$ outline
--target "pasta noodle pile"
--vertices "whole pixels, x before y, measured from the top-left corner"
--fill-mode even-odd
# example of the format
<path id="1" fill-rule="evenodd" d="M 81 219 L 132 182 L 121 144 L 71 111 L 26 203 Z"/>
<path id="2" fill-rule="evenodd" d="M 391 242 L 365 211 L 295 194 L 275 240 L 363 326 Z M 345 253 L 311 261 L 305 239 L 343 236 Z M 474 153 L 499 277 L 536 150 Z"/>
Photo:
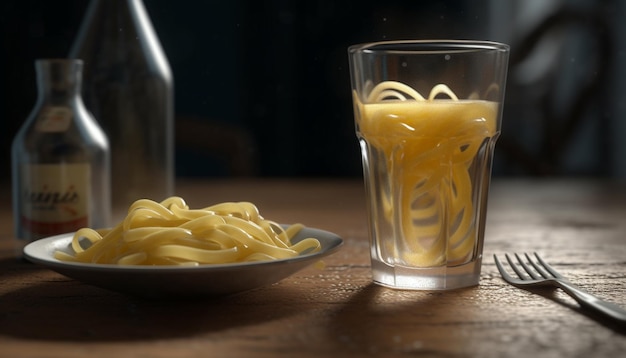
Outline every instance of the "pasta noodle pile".
<path id="1" fill-rule="evenodd" d="M 381 213 L 392 229 L 394 239 L 378 238 L 382 252 L 388 262 L 400 259 L 402 264 L 425 267 L 462 264 L 472 259 L 477 242 L 478 221 L 481 214 L 475 210 L 481 198 L 481 183 L 488 178 L 488 155 L 497 135 L 497 103 L 477 100 L 459 100 L 451 89 L 442 84 L 433 87 L 427 99 L 410 87 L 399 82 L 387 81 L 379 84 L 373 88 L 363 104 L 355 93 L 355 110 L 357 114 L 357 130 L 367 143 L 365 149 L 371 174 L 371 185 L 379 187 L 378 192 L 372 191 Z M 450 98 L 435 99 L 442 94 Z"/>
<path id="2" fill-rule="evenodd" d="M 74 256 L 58 250 L 54 256 L 60 260 L 77 262 L 128 265 L 182 265 L 219 264 L 253 261 L 262 261 L 291 258 L 306 253 L 319 251 L 322 247 L 316 238 L 306 238 L 294 244 L 290 241 L 304 226 L 300 224 L 292 225 L 284 229 L 276 223 L 262 218 L 256 206 L 248 202 L 233 203 L 229 202 L 217 204 L 203 209 L 190 209 L 181 197 L 170 197 L 160 203 L 145 199 L 138 200 L 131 205 L 125 218 L 113 229 L 96 230 L 88 228 L 79 229 L 74 235 L 71 244 Z M 88 240 L 91 245 L 87 248 L 83 247 L 84 240 Z"/>

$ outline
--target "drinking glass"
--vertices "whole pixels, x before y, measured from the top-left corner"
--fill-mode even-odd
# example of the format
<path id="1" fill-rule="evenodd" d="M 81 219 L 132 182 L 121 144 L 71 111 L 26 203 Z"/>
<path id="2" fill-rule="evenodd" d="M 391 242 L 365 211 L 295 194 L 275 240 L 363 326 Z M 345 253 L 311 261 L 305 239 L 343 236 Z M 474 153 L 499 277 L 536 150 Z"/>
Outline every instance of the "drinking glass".
<path id="1" fill-rule="evenodd" d="M 351 82 L 357 137 L 360 143 L 367 200 L 373 281 L 392 288 L 446 290 L 478 284 L 481 267 L 487 203 L 494 146 L 499 135 L 509 52 L 509 47 L 504 44 L 484 41 L 435 40 L 379 42 L 349 46 Z"/>

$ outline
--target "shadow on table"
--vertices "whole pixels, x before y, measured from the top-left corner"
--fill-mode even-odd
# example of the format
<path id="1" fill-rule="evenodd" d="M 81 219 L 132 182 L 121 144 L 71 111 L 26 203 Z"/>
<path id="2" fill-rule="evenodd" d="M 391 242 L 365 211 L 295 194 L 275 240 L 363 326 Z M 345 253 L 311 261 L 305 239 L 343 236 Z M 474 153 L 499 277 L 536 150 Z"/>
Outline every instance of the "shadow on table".
<path id="1" fill-rule="evenodd" d="M 278 310 L 275 305 L 285 302 L 302 299 L 301 294 L 278 284 L 235 295 L 218 298 L 177 301 L 151 301 L 123 295 L 78 282 L 51 272 L 48 281 L 42 281 L 0 295 L 0 335 L 10 336 L 28 339 L 82 341 L 126 341 L 180 337 L 256 324 L 280 319 L 298 313 L 302 313 L 303 306 L 284 305 Z"/>
<path id="2" fill-rule="evenodd" d="M 337 345 L 329 350 L 340 350 L 360 355 L 392 352 L 401 355 L 419 355 L 454 356 L 463 350 L 472 351 L 484 349 L 478 338 L 499 326 L 504 331 L 520 322 L 499 321 L 483 311 L 480 301 L 480 287 L 472 287 L 449 291 L 405 291 L 388 289 L 372 283 L 357 291 L 350 300 L 335 312 L 329 325 L 328 334 L 331 338 L 327 342 L 333 342 Z M 626 334 L 624 327 L 580 308 L 555 295 L 554 291 L 544 291 L 539 293 L 597 321 L 621 335 Z"/>
<path id="3" fill-rule="evenodd" d="M 456 348 L 472 344 L 467 331 L 472 330 L 468 309 L 459 309 L 458 303 L 463 301 L 464 296 L 467 300 L 468 304 L 472 304 L 472 297 L 476 295 L 477 286 L 449 291 L 421 291 L 393 290 L 371 283 L 354 295 L 349 302 L 336 312 L 329 327 L 329 333 L 337 345 L 336 349 L 362 354 L 374 354 L 382 352 L 393 352 L 404 355 L 423 354 L 442 355 L 453 354 Z M 451 300 L 457 303 L 451 305 Z"/>
<path id="4" fill-rule="evenodd" d="M 564 297 L 566 294 L 560 295 L 558 294 L 559 290 L 551 287 L 537 287 L 539 288 L 528 289 L 528 291 L 544 297 L 564 306 L 569 308 L 579 314 L 583 315 L 622 335 L 626 335 L 626 322 L 619 322 L 580 305 L 570 297 Z"/>

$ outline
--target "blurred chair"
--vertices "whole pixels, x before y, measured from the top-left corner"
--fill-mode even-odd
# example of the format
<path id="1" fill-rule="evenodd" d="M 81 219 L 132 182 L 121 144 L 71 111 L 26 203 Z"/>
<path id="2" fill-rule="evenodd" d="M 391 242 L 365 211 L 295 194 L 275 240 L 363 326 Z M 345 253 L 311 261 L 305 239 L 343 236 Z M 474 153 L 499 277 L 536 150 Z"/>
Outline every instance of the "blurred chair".
<path id="1" fill-rule="evenodd" d="M 502 135 L 497 147 L 505 157 L 506 163 L 501 163 L 509 174 L 554 175 L 571 174 L 608 175 L 610 171 L 610 143 L 603 137 L 609 126 L 606 110 L 609 101 L 608 90 L 610 62 L 613 53 L 610 30 L 606 17 L 600 12 L 585 12 L 563 8 L 546 18 L 516 43 L 512 44 Z M 577 148 L 581 143 L 573 143 L 580 139 L 586 136 L 586 149 Z M 586 153 L 585 160 L 589 162 L 583 166 L 582 157 L 575 158 L 577 151 Z M 512 171 L 511 167 L 515 167 L 518 172 Z"/>
<path id="2" fill-rule="evenodd" d="M 258 175 L 257 159 L 258 149 L 252 135 L 244 127 L 200 117 L 186 116 L 176 116 L 175 127 L 177 172 L 183 176 L 232 176 L 237 177 Z"/>

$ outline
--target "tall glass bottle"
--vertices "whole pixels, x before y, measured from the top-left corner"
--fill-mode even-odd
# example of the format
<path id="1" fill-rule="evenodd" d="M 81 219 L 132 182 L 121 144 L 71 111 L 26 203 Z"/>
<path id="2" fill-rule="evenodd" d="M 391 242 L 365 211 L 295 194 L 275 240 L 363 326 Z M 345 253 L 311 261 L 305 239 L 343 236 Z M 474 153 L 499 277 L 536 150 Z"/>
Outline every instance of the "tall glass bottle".
<path id="1" fill-rule="evenodd" d="M 92 0 L 89 6 L 78 36 L 70 52 L 70 57 L 84 59 L 85 65 L 83 96 L 87 107 L 100 123 L 109 139 L 111 146 L 112 190 L 114 207 L 125 208 L 134 201 L 141 198 L 160 200 L 172 195 L 174 187 L 173 81 L 169 65 L 141 0 Z"/>
<path id="2" fill-rule="evenodd" d="M 12 144 L 13 206 L 15 235 L 17 239 L 16 255 L 20 256 L 24 245 L 42 237 L 74 231 L 83 227 L 105 227 L 110 225 L 110 187 L 109 148 L 106 136 L 95 120 L 85 108 L 80 93 L 83 62 L 79 60 L 55 59 L 43 59 L 35 61 L 38 89 L 38 99 L 30 115 L 18 132 Z"/>

